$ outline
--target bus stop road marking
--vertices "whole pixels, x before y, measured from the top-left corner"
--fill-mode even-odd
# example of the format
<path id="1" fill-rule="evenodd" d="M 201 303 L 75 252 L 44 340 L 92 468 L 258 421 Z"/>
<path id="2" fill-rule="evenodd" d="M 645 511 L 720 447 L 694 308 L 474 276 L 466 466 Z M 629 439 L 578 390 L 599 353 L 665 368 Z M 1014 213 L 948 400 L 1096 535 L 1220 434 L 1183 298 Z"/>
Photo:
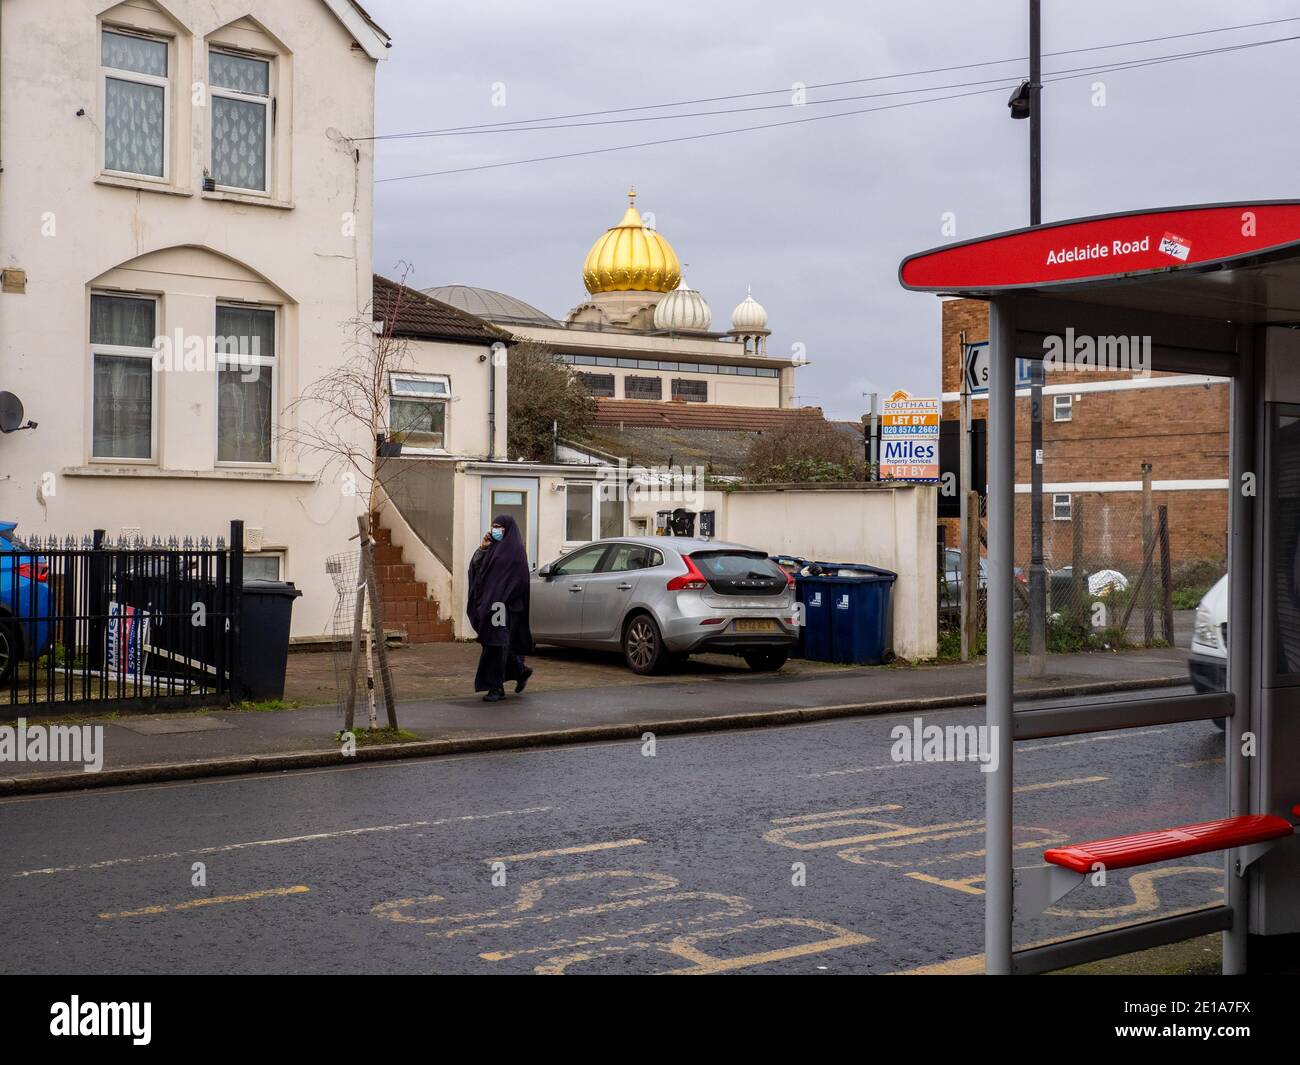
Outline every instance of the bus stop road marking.
<path id="1" fill-rule="evenodd" d="M 636 838 L 610 841 L 516 854 L 485 859 L 487 863 L 506 862 L 515 862 L 597 852 L 639 845 L 643 845 L 646 841 Z"/>
<path id="2" fill-rule="evenodd" d="M 982 887 L 973 886 L 984 882 L 984 874 L 960 879 L 944 879 L 917 872 L 908 872 L 905 876 L 922 882 L 945 887 L 961 892 L 978 896 L 985 893 Z"/>
<path id="3" fill-rule="evenodd" d="M 109 920 L 184 911 L 207 906 L 269 898 L 306 894 L 310 889 L 304 885 L 259 890 L 243 894 L 198 898 L 175 904 L 159 904 L 115 913 L 107 912 L 99 914 L 100 919 Z"/>

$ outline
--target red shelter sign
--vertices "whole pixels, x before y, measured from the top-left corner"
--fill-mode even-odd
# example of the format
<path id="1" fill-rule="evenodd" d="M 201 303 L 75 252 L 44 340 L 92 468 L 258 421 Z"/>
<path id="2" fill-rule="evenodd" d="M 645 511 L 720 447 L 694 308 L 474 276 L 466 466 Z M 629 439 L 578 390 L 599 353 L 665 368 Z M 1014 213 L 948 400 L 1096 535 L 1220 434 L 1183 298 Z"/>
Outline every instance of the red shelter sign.
<path id="1" fill-rule="evenodd" d="M 1044 225 L 944 247 L 909 256 L 900 265 L 900 280 L 905 288 L 942 292 L 981 291 L 1053 285 L 1209 267 L 1221 263 L 1266 258 L 1268 253 L 1300 245 L 1300 201 L 1173 208 L 1100 217 Z"/>

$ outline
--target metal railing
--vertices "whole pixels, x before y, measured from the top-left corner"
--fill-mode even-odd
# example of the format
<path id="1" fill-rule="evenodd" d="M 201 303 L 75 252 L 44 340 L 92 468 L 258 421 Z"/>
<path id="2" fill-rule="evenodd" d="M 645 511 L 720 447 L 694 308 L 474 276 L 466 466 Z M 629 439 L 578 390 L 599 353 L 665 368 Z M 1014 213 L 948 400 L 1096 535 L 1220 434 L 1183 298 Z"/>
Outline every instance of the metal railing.
<path id="1" fill-rule="evenodd" d="M 233 521 L 229 538 L 108 538 L 102 529 L 84 537 L 18 537 L 0 553 L 0 717 L 137 708 L 165 710 L 197 705 L 227 703 L 238 689 L 240 597 L 243 579 L 243 522 Z"/>

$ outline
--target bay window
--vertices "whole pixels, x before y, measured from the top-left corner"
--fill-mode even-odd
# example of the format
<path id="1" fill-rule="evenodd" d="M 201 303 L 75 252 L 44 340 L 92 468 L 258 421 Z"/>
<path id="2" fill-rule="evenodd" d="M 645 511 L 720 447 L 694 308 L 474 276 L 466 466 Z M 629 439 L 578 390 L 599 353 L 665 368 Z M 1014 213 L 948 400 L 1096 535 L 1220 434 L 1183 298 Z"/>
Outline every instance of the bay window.
<path id="1" fill-rule="evenodd" d="M 141 35 L 106 28 L 101 31 L 101 64 L 103 80 L 103 170 L 127 175 L 163 179 L 167 176 L 167 130 L 170 108 L 168 71 L 169 45 L 166 39 Z"/>
<path id="2" fill-rule="evenodd" d="M 92 457 L 99 459 L 147 460 L 153 457 L 153 381 L 157 310 L 157 301 L 150 297 L 95 293 L 91 295 L 89 335 L 92 367 Z"/>

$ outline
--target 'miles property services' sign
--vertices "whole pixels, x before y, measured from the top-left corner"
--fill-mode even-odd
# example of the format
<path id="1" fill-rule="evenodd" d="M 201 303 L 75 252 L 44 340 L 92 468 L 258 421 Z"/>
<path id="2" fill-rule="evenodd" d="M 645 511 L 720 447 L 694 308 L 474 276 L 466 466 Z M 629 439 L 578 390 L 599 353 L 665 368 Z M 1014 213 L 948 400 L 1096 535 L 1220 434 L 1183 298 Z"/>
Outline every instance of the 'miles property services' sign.
<path id="1" fill-rule="evenodd" d="M 915 398 L 900 389 L 882 404 L 879 477 L 883 480 L 891 479 L 913 481 L 937 482 L 940 478 L 939 455 L 941 400 L 937 398 Z"/>

